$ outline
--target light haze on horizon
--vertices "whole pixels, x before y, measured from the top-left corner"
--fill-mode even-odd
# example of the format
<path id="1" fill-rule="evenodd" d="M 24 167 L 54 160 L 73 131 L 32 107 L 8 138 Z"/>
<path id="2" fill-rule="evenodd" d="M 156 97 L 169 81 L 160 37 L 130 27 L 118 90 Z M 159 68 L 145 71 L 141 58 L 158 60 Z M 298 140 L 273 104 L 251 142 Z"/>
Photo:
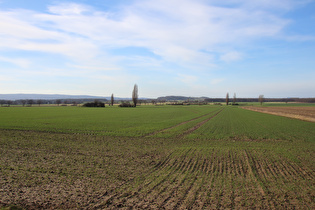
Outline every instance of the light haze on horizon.
<path id="1" fill-rule="evenodd" d="M 26 93 L 39 94 L 55 94 L 109 96 L 113 93 L 117 97 L 130 97 L 134 83 L 139 86 L 139 97 L 152 98 L 171 95 L 217 97 L 224 98 L 228 91 L 231 97 L 235 92 L 237 97 L 258 97 L 261 93 L 266 97 L 315 97 L 315 0 L 228 0 L 224 1 L 216 0 L 83 0 L 66 1 L 56 0 L 0 0 L 0 94 Z"/>

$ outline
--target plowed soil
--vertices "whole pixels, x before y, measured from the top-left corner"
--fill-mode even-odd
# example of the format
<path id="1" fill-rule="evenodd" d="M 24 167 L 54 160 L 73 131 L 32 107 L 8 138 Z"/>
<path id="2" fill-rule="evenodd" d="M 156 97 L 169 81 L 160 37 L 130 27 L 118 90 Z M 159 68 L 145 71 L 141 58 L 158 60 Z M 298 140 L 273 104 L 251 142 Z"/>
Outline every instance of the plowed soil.
<path id="1" fill-rule="evenodd" d="M 248 106 L 246 107 L 242 107 L 242 108 L 254 111 L 276 115 L 293 118 L 307 121 L 314 122 L 315 122 L 315 107 L 264 107 L 252 106 Z"/>

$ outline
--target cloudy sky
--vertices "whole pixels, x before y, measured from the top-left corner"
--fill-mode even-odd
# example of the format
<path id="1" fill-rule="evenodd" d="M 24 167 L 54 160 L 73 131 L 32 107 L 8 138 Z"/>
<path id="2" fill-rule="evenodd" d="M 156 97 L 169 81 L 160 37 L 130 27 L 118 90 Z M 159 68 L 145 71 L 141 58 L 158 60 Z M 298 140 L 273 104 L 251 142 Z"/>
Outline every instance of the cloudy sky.
<path id="1" fill-rule="evenodd" d="M 131 97 L 133 85 L 138 84 L 140 97 L 154 97 L 172 95 L 193 96 L 224 97 L 228 91 L 232 96 L 235 92 L 238 97 L 256 97 L 262 93 L 267 97 L 315 97 L 315 0 L 151 0 L 75 0 L 71 1 L 51 0 L 0 0 L 0 94 L 12 93 L 81 94 L 104 96 Z"/>

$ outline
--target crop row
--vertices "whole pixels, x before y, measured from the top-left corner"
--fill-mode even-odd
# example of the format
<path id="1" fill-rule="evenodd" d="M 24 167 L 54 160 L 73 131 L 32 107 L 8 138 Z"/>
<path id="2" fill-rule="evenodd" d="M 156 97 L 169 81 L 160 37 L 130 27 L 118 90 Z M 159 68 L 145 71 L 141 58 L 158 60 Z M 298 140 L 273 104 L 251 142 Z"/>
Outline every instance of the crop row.
<path id="1" fill-rule="evenodd" d="M 183 106 L 179 107 L 167 106 L 155 107 L 157 106 L 141 106 L 136 108 L 123 108 L 113 107 L 101 109 L 97 108 L 67 107 L 9 107 L 0 109 L 0 129 L 30 130 L 50 132 L 93 134 L 109 136 L 142 136 L 177 125 L 177 124 L 191 120 L 210 113 L 220 108 L 213 106 Z"/>
<path id="2" fill-rule="evenodd" d="M 169 209 L 180 208 L 208 209 L 229 208 L 261 208 L 265 209 L 276 208 L 293 208 L 297 207 L 308 208 L 314 207 L 312 200 L 314 193 L 312 183 L 315 174 L 308 168 L 302 168 L 298 165 L 282 157 L 274 156 L 268 157 L 257 151 L 239 150 L 230 149 L 223 151 L 219 151 L 211 149 L 189 148 L 191 149 L 178 149 L 156 165 L 142 180 L 138 180 L 132 185 L 128 185 L 117 190 L 115 194 L 104 197 L 104 201 L 99 204 L 99 206 L 110 208 L 120 207 L 153 208 L 165 208 Z"/>
<path id="3" fill-rule="evenodd" d="M 191 139 L 210 139 L 253 140 L 263 140 L 267 139 L 272 140 L 305 141 L 311 142 L 315 140 L 315 123 L 301 121 L 284 117 L 277 116 L 236 108 L 225 108 L 219 115 L 212 119 L 187 137 Z"/>

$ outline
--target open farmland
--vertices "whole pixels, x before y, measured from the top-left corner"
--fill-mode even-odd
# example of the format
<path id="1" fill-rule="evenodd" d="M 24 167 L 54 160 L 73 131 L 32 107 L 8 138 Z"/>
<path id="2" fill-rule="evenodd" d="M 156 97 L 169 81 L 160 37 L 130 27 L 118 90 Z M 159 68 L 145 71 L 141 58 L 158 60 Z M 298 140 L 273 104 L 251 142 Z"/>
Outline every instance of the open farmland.
<path id="1" fill-rule="evenodd" d="M 254 106 L 252 106 L 243 107 L 246 109 L 260 112 L 277 115 L 287 117 L 294 118 L 307 121 L 314 122 L 315 122 L 315 106 L 302 107 L 296 106 L 277 106 L 275 107 L 271 106 L 267 107 L 263 106 L 257 107 L 259 106 L 252 107 Z"/>
<path id="2" fill-rule="evenodd" d="M 0 109 L 0 207 L 14 204 L 29 209 L 48 208 L 109 208 L 114 209 L 119 207 L 152 208 L 164 208 L 169 209 L 182 208 L 205 209 L 246 208 L 290 208 L 315 209 L 315 187 L 315 127 L 314 123 L 251 111 L 235 107 L 205 106 L 143 106 L 135 108 L 122 108 L 112 107 L 103 109 L 72 107 L 13 107 Z"/>

